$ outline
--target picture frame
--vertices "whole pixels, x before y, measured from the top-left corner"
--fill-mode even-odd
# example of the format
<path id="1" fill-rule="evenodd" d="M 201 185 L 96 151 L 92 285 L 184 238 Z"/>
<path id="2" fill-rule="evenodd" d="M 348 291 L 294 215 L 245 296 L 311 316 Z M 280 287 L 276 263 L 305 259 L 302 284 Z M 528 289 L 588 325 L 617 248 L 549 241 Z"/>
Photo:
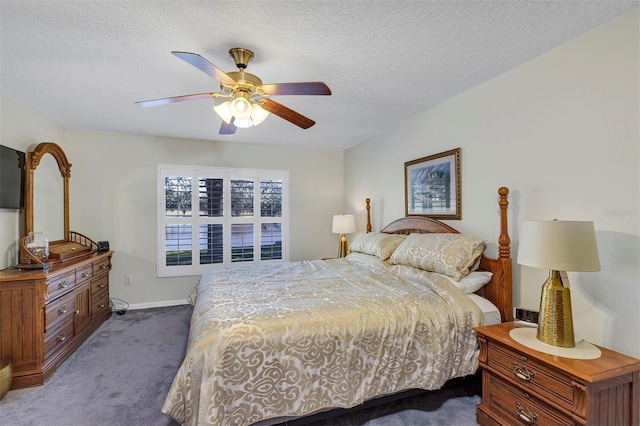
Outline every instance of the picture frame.
<path id="1" fill-rule="evenodd" d="M 461 195 L 461 173 L 460 164 L 461 148 L 457 148 L 404 163 L 405 179 L 405 216 L 424 216 L 436 219 L 462 220 Z"/>

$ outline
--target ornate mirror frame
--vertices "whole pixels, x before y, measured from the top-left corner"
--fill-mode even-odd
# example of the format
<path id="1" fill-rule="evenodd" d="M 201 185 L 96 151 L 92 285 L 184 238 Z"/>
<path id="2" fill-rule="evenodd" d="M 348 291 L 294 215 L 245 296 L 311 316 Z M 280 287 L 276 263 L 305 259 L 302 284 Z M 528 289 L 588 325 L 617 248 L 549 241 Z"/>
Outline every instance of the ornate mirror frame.
<path id="1" fill-rule="evenodd" d="M 27 152 L 27 163 L 25 201 L 25 228 L 26 234 L 20 241 L 20 267 L 42 268 L 50 263 L 67 261 L 90 254 L 97 250 L 97 243 L 84 235 L 70 230 L 69 221 L 69 180 L 71 176 L 71 164 L 60 146 L 53 142 L 42 142 L 36 146 L 34 150 Z M 41 159 L 47 154 L 52 155 L 56 161 L 63 181 L 63 239 L 49 242 L 49 258 L 43 262 L 31 253 L 27 248 L 27 242 L 30 232 L 35 232 L 34 225 L 34 191 L 35 171 L 40 164 Z"/>
<path id="2" fill-rule="evenodd" d="M 69 239 L 70 226 L 69 228 L 69 180 L 71 176 L 71 166 L 64 152 L 60 146 L 53 142 L 42 142 L 36 146 L 34 150 L 27 152 L 27 167 L 26 180 L 25 203 L 25 227 L 27 236 L 31 232 L 35 231 L 34 226 L 34 173 L 44 155 L 49 154 L 53 156 L 57 163 L 63 182 L 63 242 Z"/>

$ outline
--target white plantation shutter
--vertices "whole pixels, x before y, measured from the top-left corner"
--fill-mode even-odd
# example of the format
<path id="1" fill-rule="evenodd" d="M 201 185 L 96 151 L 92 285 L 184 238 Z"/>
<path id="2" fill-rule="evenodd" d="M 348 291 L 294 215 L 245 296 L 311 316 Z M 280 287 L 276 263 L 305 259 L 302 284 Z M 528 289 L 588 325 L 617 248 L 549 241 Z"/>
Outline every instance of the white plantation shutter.
<path id="1" fill-rule="evenodd" d="M 196 275 L 212 267 L 242 262 L 288 261 L 288 241 L 287 234 L 288 224 L 287 209 L 288 171 L 233 169 L 158 165 L 158 277 Z"/>

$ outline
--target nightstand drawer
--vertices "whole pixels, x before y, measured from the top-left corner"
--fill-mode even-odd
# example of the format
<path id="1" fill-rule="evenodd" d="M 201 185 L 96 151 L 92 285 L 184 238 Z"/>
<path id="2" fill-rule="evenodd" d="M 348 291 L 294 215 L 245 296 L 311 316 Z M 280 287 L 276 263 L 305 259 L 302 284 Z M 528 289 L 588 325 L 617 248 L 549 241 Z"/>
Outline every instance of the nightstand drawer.
<path id="1" fill-rule="evenodd" d="M 537 399 L 527 392 L 525 392 L 496 376 L 491 376 L 489 380 L 489 405 L 492 411 L 498 414 L 510 423 L 536 425 L 571 426 L 575 425 L 571 418 L 562 414 L 552 407 Z"/>
<path id="2" fill-rule="evenodd" d="M 553 401 L 560 406 L 572 412 L 574 395 L 571 378 L 559 371 L 554 371 L 547 366 L 528 358 L 526 355 L 490 341 L 488 347 L 488 366 L 506 377 L 514 380 L 525 390 L 531 394 L 535 394 Z"/>

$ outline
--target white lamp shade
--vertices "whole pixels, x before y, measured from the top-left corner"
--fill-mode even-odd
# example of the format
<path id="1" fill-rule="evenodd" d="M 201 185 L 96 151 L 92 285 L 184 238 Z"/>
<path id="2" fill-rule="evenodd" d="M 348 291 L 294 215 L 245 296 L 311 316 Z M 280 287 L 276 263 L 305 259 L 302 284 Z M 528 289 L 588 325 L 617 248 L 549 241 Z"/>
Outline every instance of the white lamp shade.
<path id="1" fill-rule="evenodd" d="M 250 102 L 246 99 L 242 97 L 236 97 L 231 103 L 230 108 L 233 115 L 237 120 L 244 120 L 250 118 L 252 112 L 252 108 Z"/>
<path id="2" fill-rule="evenodd" d="M 248 128 L 252 126 L 253 124 L 251 118 L 243 119 L 239 119 L 235 118 L 233 122 L 234 125 L 239 128 Z"/>
<path id="3" fill-rule="evenodd" d="M 260 104 L 254 103 L 252 106 L 251 120 L 252 120 L 254 126 L 256 126 L 263 122 L 269 115 L 270 113 L 259 105 Z"/>
<path id="4" fill-rule="evenodd" d="M 217 99 L 213 108 L 216 113 L 225 123 L 230 124 L 233 117 L 230 106 L 232 102 L 228 100 L 218 103 Z"/>
<path id="5" fill-rule="evenodd" d="M 355 219 L 353 215 L 333 215 L 332 233 L 344 234 L 353 233 L 355 232 Z"/>
<path id="6" fill-rule="evenodd" d="M 600 270 L 600 265 L 593 222 L 569 221 L 525 221 L 522 225 L 518 250 L 517 263 L 522 265 L 559 271 L 571 271 L 588 272 Z"/>

